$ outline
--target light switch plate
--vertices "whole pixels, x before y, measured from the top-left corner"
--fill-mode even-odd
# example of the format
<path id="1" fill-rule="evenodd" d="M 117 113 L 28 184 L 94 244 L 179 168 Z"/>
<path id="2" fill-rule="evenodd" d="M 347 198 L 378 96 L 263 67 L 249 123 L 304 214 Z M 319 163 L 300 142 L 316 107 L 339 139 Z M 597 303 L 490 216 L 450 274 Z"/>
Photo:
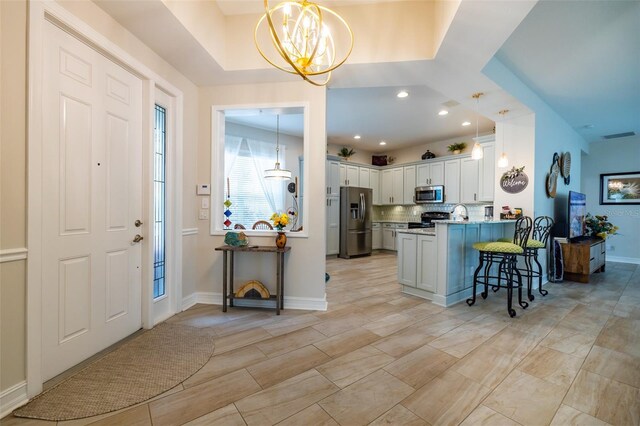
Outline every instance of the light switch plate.
<path id="1" fill-rule="evenodd" d="M 199 220 L 206 220 L 209 218 L 209 214 L 208 210 L 202 209 L 200 209 L 199 214 Z"/>
<path id="2" fill-rule="evenodd" d="M 201 208 L 204 209 L 209 209 L 209 199 L 208 197 L 204 197 L 202 198 L 201 199 Z"/>

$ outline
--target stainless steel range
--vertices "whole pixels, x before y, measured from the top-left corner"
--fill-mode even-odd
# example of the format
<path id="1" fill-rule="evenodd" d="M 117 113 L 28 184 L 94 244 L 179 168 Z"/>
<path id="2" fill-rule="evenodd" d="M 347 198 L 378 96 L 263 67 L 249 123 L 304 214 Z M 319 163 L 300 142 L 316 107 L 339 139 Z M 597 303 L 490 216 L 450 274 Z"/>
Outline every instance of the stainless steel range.
<path id="1" fill-rule="evenodd" d="M 450 219 L 450 214 L 445 212 L 423 212 L 421 215 L 421 222 L 408 222 L 408 229 L 425 228 L 435 228 L 435 221 L 442 220 L 446 220 Z"/>

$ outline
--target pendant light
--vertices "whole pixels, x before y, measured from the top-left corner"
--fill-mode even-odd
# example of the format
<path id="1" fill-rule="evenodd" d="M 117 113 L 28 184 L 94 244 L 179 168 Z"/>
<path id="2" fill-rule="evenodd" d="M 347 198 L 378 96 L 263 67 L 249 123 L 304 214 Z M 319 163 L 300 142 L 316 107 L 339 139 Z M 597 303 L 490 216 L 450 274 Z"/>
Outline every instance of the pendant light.
<path id="1" fill-rule="evenodd" d="M 471 158 L 475 160 L 479 160 L 483 158 L 483 151 L 482 147 L 478 141 L 479 133 L 479 99 L 484 93 L 479 92 L 472 95 L 473 98 L 476 99 L 476 134 L 475 143 L 472 150 Z"/>
<path id="2" fill-rule="evenodd" d="M 505 128 L 503 124 L 502 137 L 502 152 L 497 163 L 497 167 L 502 168 L 504 168 L 508 167 L 508 158 L 504 150 L 505 142 L 504 144 L 505 135 L 504 137 L 505 132 Z M 510 111 L 505 109 L 498 112 L 503 118 L 504 120 L 504 115 Z"/>
<path id="3" fill-rule="evenodd" d="M 274 67 L 291 74 L 296 74 L 315 86 L 324 86 L 329 82 L 332 72 L 346 61 L 353 48 L 353 32 L 344 19 L 334 11 L 308 0 L 287 0 L 270 8 L 268 0 L 264 0 L 264 13 L 257 23 L 254 33 L 254 41 L 260 55 Z M 271 40 L 270 44 L 265 40 Z"/>
<path id="4" fill-rule="evenodd" d="M 276 140 L 276 160 L 274 168 L 265 170 L 264 175 L 264 179 L 279 179 L 286 180 L 291 179 L 291 171 L 284 169 L 280 169 L 279 156 L 279 115 L 277 115 Z"/>

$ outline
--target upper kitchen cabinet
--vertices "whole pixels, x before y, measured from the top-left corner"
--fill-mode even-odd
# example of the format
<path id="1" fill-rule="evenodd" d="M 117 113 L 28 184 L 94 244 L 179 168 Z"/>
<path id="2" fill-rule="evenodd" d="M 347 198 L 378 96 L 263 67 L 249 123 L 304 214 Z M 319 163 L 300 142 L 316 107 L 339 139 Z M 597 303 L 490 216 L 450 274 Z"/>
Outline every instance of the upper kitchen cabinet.
<path id="1" fill-rule="evenodd" d="M 461 177 L 460 192 L 460 203 L 473 203 L 478 201 L 478 192 L 479 184 L 478 180 L 479 166 L 479 161 L 471 158 L 465 158 L 460 160 Z M 448 190 L 449 186 L 444 189 Z"/>
<path id="2" fill-rule="evenodd" d="M 337 161 L 326 161 L 326 196 L 334 196 L 338 197 L 340 193 L 341 179 L 340 163 Z"/>
<path id="3" fill-rule="evenodd" d="M 444 162 L 444 179 L 445 203 L 460 203 L 460 188 L 461 164 L 459 158 L 454 160 L 448 160 Z"/>
<path id="4" fill-rule="evenodd" d="M 435 162 L 433 163 L 421 164 L 417 166 L 417 177 L 416 186 L 440 185 L 444 185 L 444 162 Z"/>
<path id="5" fill-rule="evenodd" d="M 370 169 L 370 186 L 372 190 L 372 205 L 381 205 L 380 182 L 380 170 Z"/>
<path id="6" fill-rule="evenodd" d="M 414 203 L 414 199 L 416 183 L 416 166 L 404 166 L 403 169 L 403 201 L 402 203 L 406 205 Z"/>
<path id="7" fill-rule="evenodd" d="M 488 142 L 483 144 L 482 143 L 483 151 L 483 157 L 479 163 L 478 201 L 494 201 L 494 195 L 496 171 L 496 159 L 495 142 Z"/>
<path id="8" fill-rule="evenodd" d="M 352 165 L 340 164 L 340 186 L 350 186 L 355 187 L 359 186 L 359 167 Z"/>
<path id="9" fill-rule="evenodd" d="M 358 178 L 359 183 L 358 186 L 365 188 L 371 188 L 370 175 L 370 169 L 365 167 L 359 167 L 359 180 Z"/>
<path id="10" fill-rule="evenodd" d="M 381 192 L 381 204 L 384 205 L 403 204 L 404 200 L 404 171 L 402 167 L 397 167 L 399 168 L 387 169 L 382 171 L 380 182 Z"/>

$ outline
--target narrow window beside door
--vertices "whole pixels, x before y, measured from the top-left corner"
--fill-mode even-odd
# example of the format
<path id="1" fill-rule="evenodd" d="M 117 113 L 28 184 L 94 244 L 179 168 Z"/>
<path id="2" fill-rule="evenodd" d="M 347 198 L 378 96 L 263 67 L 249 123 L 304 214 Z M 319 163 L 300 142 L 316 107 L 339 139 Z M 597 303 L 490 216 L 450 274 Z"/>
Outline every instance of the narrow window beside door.
<path id="1" fill-rule="evenodd" d="M 156 104 L 155 109 L 154 144 L 154 241 L 154 276 L 153 297 L 157 298 L 165 295 L 165 162 L 166 140 L 166 109 Z"/>

